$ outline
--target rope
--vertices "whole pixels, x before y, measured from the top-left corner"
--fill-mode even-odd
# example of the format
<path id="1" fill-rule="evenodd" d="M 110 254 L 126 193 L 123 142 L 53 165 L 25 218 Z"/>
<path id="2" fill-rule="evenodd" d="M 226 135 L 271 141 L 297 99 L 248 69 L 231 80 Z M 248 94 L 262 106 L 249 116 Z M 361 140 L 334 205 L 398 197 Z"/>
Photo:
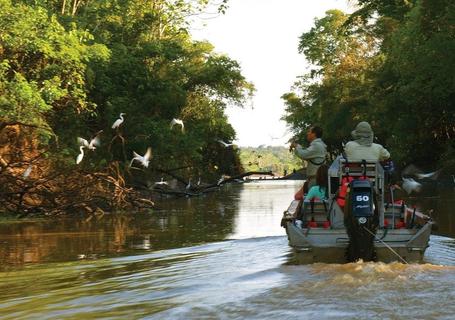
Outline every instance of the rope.
<path id="1" fill-rule="evenodd" d="M 408 264 L 408 262 L 402 257 L 392 248 L 390 246 L 380 239 L 373 233 L 367 228 L 363 226 L 363 227 L 365 230 L 376 238 L 376 240 L 380 241 L 383 244 L 393 253 L 398 257 L 399 257 L 401 261 L 402 261 L 406 264 Z"/>

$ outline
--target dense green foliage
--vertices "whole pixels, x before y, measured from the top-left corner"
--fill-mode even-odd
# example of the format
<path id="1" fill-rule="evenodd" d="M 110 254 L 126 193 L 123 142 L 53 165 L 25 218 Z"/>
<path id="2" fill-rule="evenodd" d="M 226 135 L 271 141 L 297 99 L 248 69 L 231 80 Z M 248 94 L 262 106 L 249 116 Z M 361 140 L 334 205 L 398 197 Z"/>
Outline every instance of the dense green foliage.
<path id="1" fill-rule="evenodd" d="M 361 0 L 359 10 L 350 15 L 336 10 L 328 11 L 324 17 L 315 20 L 315 26 L 300 37 L 299 49 L 313 66 L 311 71 L 299 79 L 292 92 L 283 95 L 287 108 L 285 119 L 299 136 L 310 124 L 319 124 L 325 129 L 325 139 L 331 152 L 340 152 L 341 141 L 350 139 L 350 132 L 359 121 L 365 120 L 371 123 L 379 141 L 389 148 L 394 159 L 401 163 L 417 163 L 425 166 L 446 165 L 454 166 L 455 147 L 454 143 L 455 131 L 455 57 L 453 53 L 455 49 L 455 2 L 447 0 Z"/>
<path id="2" fill-rule="evenodd" d="M 226 151 L 215 139 L 230 141 L 235 138 L 235 133 L 224 113 L 227 102 L 242 105 L 254 89 L 242 76 L 239 64 L 227 56 L 216 54 L 209 43 L 193 41 L 188 31 L 188 17 L 194 16 L 212 4 L 207 0 L 190 1 L 174 0 L 130 1 L 36 0 L 24 1 L 0 0 L 0 122 L 19 122 L 48 129 L 41 132 L 42 144 L 50 144 L 49 129 L 58 139 L 58 150 L 54 147 L 53 152 L 68 155 L 68 161 L 73 161 L 78 152 L 77 135 L 88 139 L 93 133 L 103 130 L 101 147 L 89 154 L 82 164 L 85 168 L 102 166 L 112 159 L 127 162 L 131 159 L 133 150 L 143 155 L 149 145 L 153 151 L 152 168 L 168 169 L 184 166 L 198 170 L 208 168 L 215 174 L 224 173 L 231 174 L 238 170 L 238 155 L 231 153 L 227 158 Z M 127 113 L 118 137 L 111 126 L 121 112 Z M 185 134 L 175 127 L 171 130 L 169 124 L 174 117 L 185 122 Z M 225 10 L 226 0 L 217 4 L 219 11 Z"/>
<path id="3" fill-rule="evenodd" d="M 290 174 L 294 169 L 299 170 L 302 166 L 302 160 L 297 157 L 286 148 L 277 146 L 264 146 L 255 148 L 251 147 L 241 148 L 240 153 L 240 158 L 242 166 L 247 171 L 270 171 L 279 176 L 284 175 L 284 173 Z"/>

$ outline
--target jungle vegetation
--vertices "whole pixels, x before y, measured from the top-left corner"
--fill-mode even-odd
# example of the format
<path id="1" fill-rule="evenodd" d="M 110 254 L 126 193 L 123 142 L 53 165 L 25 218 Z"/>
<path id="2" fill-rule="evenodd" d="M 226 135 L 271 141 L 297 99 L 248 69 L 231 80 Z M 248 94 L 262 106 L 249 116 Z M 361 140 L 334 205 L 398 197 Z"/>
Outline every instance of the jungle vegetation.
<path id="1" fill-rule="evenodd" d="M 260 146 L 258 147 L 244 147 L 240 148 L 240 158 L 242 166 L 245 171 L 270 171 L 276 176 L 281 176 L 292 173 L 294 169 L 299 170 L 302 166 L 302 160 L 289 151 L 288 148 L 277 146 Z"/>
<path id="2" fill-rule="evenodd" d="M 325 132 L 324 137 L 330 151 L 334 154 L 340 152 L 342 141 L 350 140 L 350 133 L 358 122 L 367 120 L 371 123 L 379 142 L 383 144 L 391 151 L 392 157 L 398 164 L 414 163 L 424 167 L 455 167 L 455 45 L 455 2 L 448 0 L 359 0 L 357 10 L 350 15 L 338 10 L 327 11 L 325 16 L 315 19 L 314 26 L 300 36 L 298 50 L 311 64 L 311 68 L 297 80 L 291 92 L 285 93 L 282 97 L 286 104 L 286 113 L 284 117 L 296 135 L 302 139 L 306 128 L 314 123 L 322 126 Z"/>
<path id="3" fill-rule="evenodd" d="M 210 43 L 192 40 L 189 30 L 191 19 L 208 10 L 223 13 L 227 5 L 226 1 L 194 0 L 115 0 L 111 1 L 93 0 L 0 0 L 0 158 L 2 185 L 2 200 L 9 199 L 13 204 L 10 210 L 24 211 L 25 203 L 42 203 L 44 192 L 50 197 L 64 186 L 86 181 L 83 185 L 66 191 L 66 196 L 84 192 L 98 181 L 91 173 L 103 172 L 103 180 L 109 180 L 122 200 L 131 182 L 148 187 L 151 182 L 149 175 L 160 176 L 170 172 L 184 179 L 201 175 L 213 179 L 223 174 L 232 175 L 241 171 L 238 154 L 231 148 L 225 148 L 216 140 L 233 141 L 235 133 L 224 112 L 227 103 L 241 106 L 252 94 L 255 88 L 243 76 L 238 63 L 225 55 L 217 54 Z M 79 152 L 77 137 L 89 138 L 100 132 L 101 145 L 93 151 L 85 148 L 85 155 L 79 166 L 74 163 Z M 152 150 L 152 158 L 146 171 L 136 164 L 130 170 L 128 166 L 134 151 L 143 155 L 149 146 Z M 117 131 L 110 128 L 120 113 L 126 113 L 124 122 Z M 39 179 L 56 180 L 57 176 L 62 176 L 58 183 L 39 189 Z M 185 125 L 184 132 L 179 126 L 169 127 L 172 118 L 181 119 Z M 71 207 L 71 203 L 61 200 L 63 204 L 49 203 L 47 207 Z M 31 170 L 29 175 L 24 174 L 29 166 Z M 86 196 L 94 195 L 94 190 Z"/>

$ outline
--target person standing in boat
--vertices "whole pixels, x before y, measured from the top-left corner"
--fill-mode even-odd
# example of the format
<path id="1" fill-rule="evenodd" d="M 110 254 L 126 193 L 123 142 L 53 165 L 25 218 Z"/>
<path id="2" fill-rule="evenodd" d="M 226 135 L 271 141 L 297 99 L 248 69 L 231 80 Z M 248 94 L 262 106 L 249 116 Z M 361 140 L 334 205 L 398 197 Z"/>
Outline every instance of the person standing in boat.
<path id="1" fill-rule="evenodd" d="M 295 154 L 301 158 L 307 161 L 307 167 L 306 171 L 307 179 L 304 184 L 303 191 L 306 194 L 310 188 L 315 185 L 316 172 L 321 165 L 325 163 L 327 151 L 327 147 L 322 139 L 323 131 L 321 127 L 315 126 L 311 126 L 307 133 L 307 139 L 310 144 L 308 148 L 304 148 L 299 144 L 293 141 L 290 146 L 291 150 L 293 149 Z"/>
<path id="2" fill-rule="evenodd" d="M 374 135 L 372 128 L 368 122 L 362 121 L 356 127 L 351 133 L 354 140 L 347 143 L 344 147 L 344 151 L 348 161 L 359 161 L 363 160 L 370 161 L 382 161 L 386 160 L 390 158 L 390 153 L 383 146 L 379 144 L 373 143 Z"/>

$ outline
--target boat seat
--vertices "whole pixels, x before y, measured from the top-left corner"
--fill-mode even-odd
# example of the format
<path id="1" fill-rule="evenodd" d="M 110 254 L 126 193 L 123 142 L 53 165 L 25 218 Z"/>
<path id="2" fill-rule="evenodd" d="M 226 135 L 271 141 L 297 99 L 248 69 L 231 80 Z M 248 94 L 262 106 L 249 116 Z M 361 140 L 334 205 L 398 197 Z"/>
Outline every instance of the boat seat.
<path id="1" fill-rule="evenodd" d="M 346 165 L 345 166 L 343 172 L 343 176 L 346 175 L 346 168 L 349 168 L 349 176 L 353 177 L 354 179 L 365 176 L 374 184 L 374 183 L 376 179 L 376 164 L 374 163 L 367 163 L 366 166 L 366 172 L 364 172 L 364 167 L 362 164 L 358 163 L 350 163 Z"/>
<path id="2" fill-rule="evenodd" d="M 303 209 L 302 220 L 305 222 L 303 223 L 311 221 L 313 217 L 314 221 L 319 224 L 323 223 L 323 222 L 327 221 L 328 217 L 328 210 L 329 206 L 327 202 L 318 200 L 316 201 L 305 201 L 303 202 L 302 211 Z"/>

